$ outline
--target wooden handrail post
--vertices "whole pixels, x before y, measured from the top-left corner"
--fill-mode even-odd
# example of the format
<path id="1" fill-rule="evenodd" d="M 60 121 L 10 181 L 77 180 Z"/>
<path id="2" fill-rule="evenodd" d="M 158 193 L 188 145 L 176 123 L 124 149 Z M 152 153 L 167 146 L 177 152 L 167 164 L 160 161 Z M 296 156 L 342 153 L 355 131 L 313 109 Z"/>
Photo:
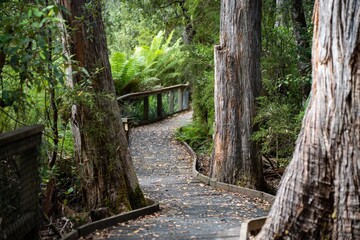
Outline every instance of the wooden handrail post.
<path id="1" fill-rule="evenodd" d="M 189 94 L 189 89 L 184 89 L 183 96 L 184 94 L 184 105 L 185 105 L 183 110 L 188 110 L 189 108 L 189 96 L 190 92 Z"/>
<path id="2" fill-rule="evenodd" d="M 149 98 L 148 96 L 144 96 L 144 106 L 143 117 L 145 122 L 148 122 L 149 120 Z"/>
<path id="3" fill-rule="evenodd" d="M 179 88 L 178 91 L 178 111 L 182 111 L 183 109 L 183 89 Z"/>
<path id="4" fill-rule="evenodd" d="M 162 94 L 160 93 L 158 94 L 157 95 L 157 117 L 160 119 L 164 118 L 163 117 L 163 113 Z"/>
<path id="5" fill-rule="evenodd" d="M 170 114 L 173 114 L 174 112 L 174 93 L 175 92 L 171 91 L 169 93 L 169 110 Z"/>

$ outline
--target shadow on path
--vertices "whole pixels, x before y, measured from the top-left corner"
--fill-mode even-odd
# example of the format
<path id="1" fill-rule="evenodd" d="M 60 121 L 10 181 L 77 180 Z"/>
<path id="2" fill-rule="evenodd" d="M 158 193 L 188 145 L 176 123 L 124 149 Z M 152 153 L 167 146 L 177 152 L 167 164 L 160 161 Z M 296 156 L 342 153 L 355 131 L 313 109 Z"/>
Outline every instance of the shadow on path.
<path id="1" fill-rule="evenodd" d="M 94 235 L 94 240 L 103 238 L 114 239 L 230 239 L 238 234 L 228 231 L 226 235 L 219 235 L 218 233 L 232 228 L 239 227 L 242 220 L 267 215 L 268 204 L 256 199 L 252 199 L 244 195 L 217 190 L 205 185 L 192 177 L 191 172 L 191 158 L 184 147 L 174 139 L 174 133 L 177 128 L 191 122 L 192 112 L 186 112 L 154 124 L 133 128 L 130 139 L 131 152 L 142 190 L 146 196 L 159 202 L 161 211 L 155 214 L 121 224 L 108 230 L 101 236 Z"/>

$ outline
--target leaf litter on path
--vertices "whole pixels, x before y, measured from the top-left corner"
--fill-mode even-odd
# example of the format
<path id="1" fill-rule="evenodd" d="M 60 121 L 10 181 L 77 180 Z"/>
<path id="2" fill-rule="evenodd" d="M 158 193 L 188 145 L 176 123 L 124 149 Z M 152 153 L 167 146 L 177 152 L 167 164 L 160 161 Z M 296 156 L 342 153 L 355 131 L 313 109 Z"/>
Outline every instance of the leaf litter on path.
<path id="1" fill-rule="evenodd" d="M 221 190 L 217 190 L 194 179 L 191 174 L 192 159 L 183 146 L 173 139 L 176 128 L 191 122 L 191 112 L 186 112 L 157 123 L 132 129 L 130 140 L 131 152 L 141 187 L 146 197 L 159 201 L 161 210 L 155 214 L 138 218 L 108 229 L 90 235 L 87 239 L 101 239 L 106 236 L 110 239 L 185 239 L 210 238 L 220 232 L 230 228 L 238 227 L 242 220 L 266 215 L 270 204 L 259 199 L 252 199 L 246 196 Z"/>

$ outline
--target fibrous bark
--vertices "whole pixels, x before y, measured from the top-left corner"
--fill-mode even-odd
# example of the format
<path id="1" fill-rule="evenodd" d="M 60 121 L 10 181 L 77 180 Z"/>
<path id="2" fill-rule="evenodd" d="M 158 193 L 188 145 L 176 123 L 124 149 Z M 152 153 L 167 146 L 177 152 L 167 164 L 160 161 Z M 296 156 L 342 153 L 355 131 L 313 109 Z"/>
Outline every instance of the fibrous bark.
<path id="1" fill-rule="evenodd" d="M 297 141 L 293 158 L 285 173 L 275 201 L 266 223 L 257 239 L 360 239 L 360 112 L 360 27 L 359 23 L 360 15 L 360 2 L 349 0 L 340 1 L 332 0 L 319 0 L 315 3 L 312 71 L 313 82 L 311 93 L 311 99 L 303 121 L 302 129 Z"/>
<path id="2" fill-rule="evenodd" d="M 261 90 L 260 75 L 260 41 L 261 1 L 257 0 L 244 0 L 240 1 L 224 0 L 221 3 L 220 45 L 215 47 L 215 119 L 214 152 L 211 167 L 211 177 L 223 182 L 239 184 L 241 185 L 260 189 L 264 187 L 264 183 L 260 158 L 255 143 L 250 139 L 253 132 L 252 120 L 255 113 L 255 100 Z"/>
<path id="3" fill-rule="evenodd" d="M 70 11 L 71 15 L 66 15 L 69 36 L 64 35 L 65 45 L 67 42 L 69 52 L 77 62 L 80 68 L 86 69 L 90 76 L 86 76 L 79 71 L 70 78 L 68 84 L 79 91 L 76 103 L 72 108 L 72 128 L 74 133 L 76 156 L 78 163 L 79 177 L 82 183 L 84 199 L 88 208 L 93 209 L 101 207 L 108 207 L 114 212 L 120 212 L 144 206 L 145 201 L 137 180 L 127 143 L 120 116 L 120 111 L 115 98 L 115 89 L 111 74 L 105 35 L 101 12 L 101 1 L 80 0 L 68 1 L 63 0 L 62 4 Z M 81 99 L 81 94 L 88 94 L 87 98 Z"/>

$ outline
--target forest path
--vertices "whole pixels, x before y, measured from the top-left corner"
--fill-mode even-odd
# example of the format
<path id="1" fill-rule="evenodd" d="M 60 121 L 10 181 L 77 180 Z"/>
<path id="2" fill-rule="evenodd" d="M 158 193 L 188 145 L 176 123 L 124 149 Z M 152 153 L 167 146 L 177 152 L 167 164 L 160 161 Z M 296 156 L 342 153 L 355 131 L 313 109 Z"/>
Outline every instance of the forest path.
<path id="1" fill-rule="evenodd" d="M 242 220 L 266 215 L 267 211 L 261 201 L 238 194 L 218 190 L 206 185 L 192 177 L 192 159 L 183 146 L 175 140 L 174 135 L 177 128 L 191 122 L 192 112 L 185 112 L 168 119 L 149 125 L 133 128 L 130 137 L 130 148 L 139 181 L 145 196 L 160 202 L 161 212 L 120 224 L 99 234 L 93 234 L 94 239 L 106 238 L 111 239 L 217 239 L 236 239 L 238 232 L 229 230 L 239 227 Z"/>

